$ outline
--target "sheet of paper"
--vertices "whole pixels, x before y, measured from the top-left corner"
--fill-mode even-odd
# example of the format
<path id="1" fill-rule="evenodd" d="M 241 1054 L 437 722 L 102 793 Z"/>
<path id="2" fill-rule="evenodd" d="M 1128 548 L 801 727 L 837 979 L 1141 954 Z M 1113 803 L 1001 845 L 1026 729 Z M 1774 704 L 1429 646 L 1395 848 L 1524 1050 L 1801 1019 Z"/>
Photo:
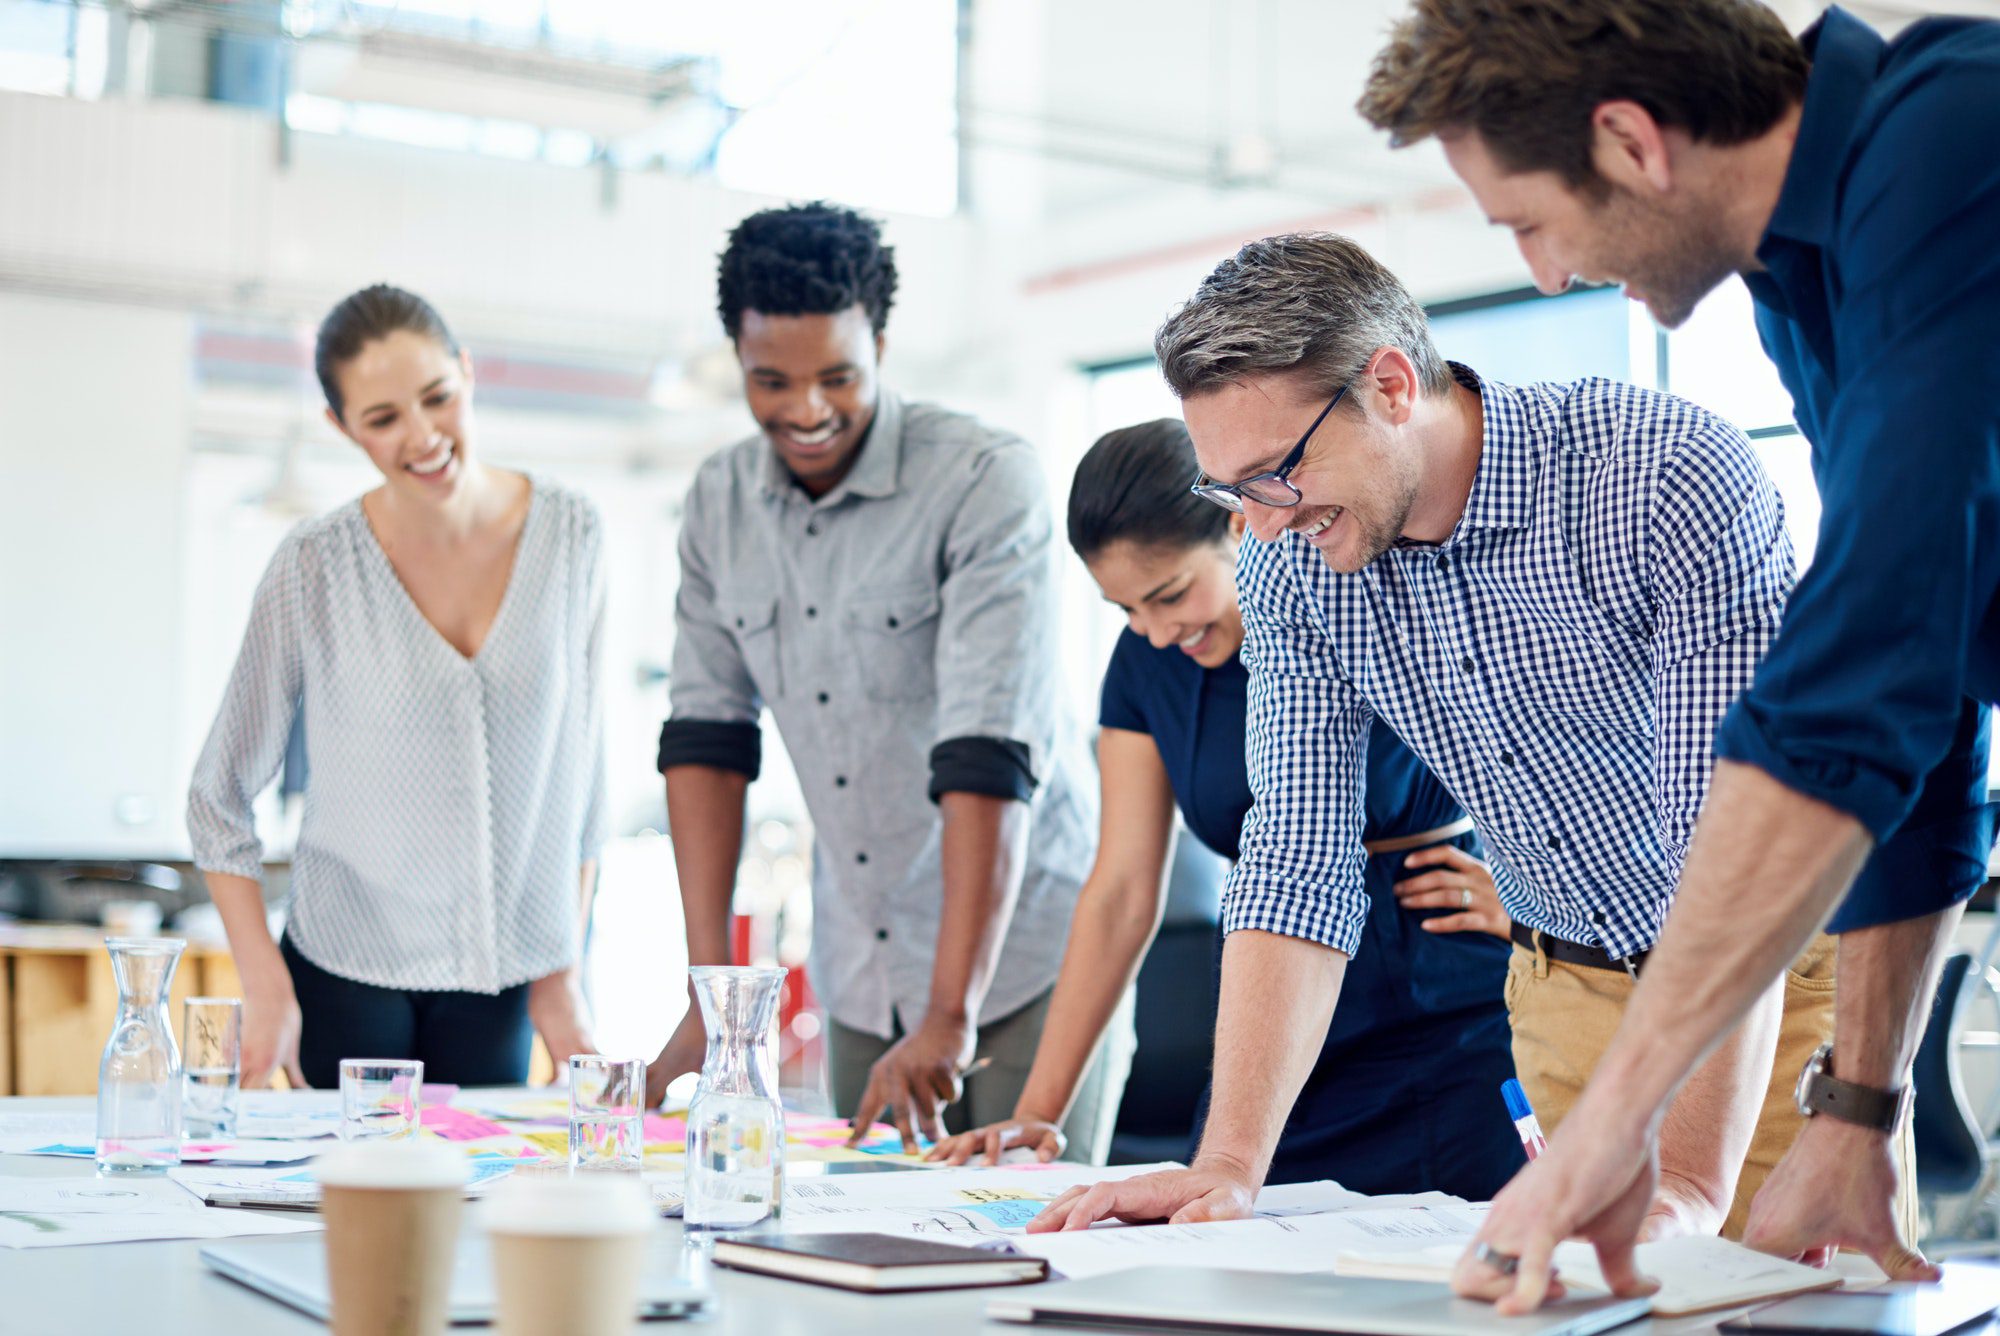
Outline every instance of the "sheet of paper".
<path id="1" fill-rule="evenodd" d="M 0 1212 L 0 1248 L 31 1248 L 183 1238 L 219 1238 L 245 1235 L 308 1232 L 322 1228 L 317 1216 L 281 1215 L 265 1212 L 198 1208 L 194 1211 L 131 1213 L 53 1212 Z"/>
<path id="2" fill-rule="evenodd" d="M 233 1141 L 187 1141 L 182 1146 L 182 1162 L 248 1166 L 293 1164 L 311 1158 L 328 1148 L 310 1141 L 259 1139 L 244 1139 Z"/>
<path id="3" fill-rule="evenodd" d="M 1663 1316 L 1686 1315 L 1840 1285 L 1841 1276 L 1761 1253 L 1712 1235 L 1677 1238 L 1639 1245 L 1636 1262 L 1641 1272 L 1661 1282 L 1653 1301 L 1654 1313 Z M 1569 1242 L 1557 1246 L 1554 1264 L 1567 1283 L 1595 1291 L 1608 1290 L 1593 1248 L 1587 1243 Z"/>
<path id="4" fill-rule="evenodd" d="M 99 1178 L 95 1176 L 81 1179 L 0 1178 L 0 1214 L 39 1213 L 144 1214 L 198 1212 L 204 1209 L 201 1202 L 164 1177 Z"/>
<path id="5" fill-rule="evenodd" d="M 1069 1187 L 1137 1175 L 1170 1166 L 1146 1165 L 1105 1168 L 1061 1164 L 937 1169 L 927 1172 L 840 1175 L 788 1181 L 781 1227 L 785 1233 L 875 1232 L 996 1245 L 1015 1235 L 1057 1195 Z"/>
<path id="6" fill-rule="evenodd" d="M 1079 1279 L 1142 1266 L 1162 1265 L 1281 1272 L 1328 1271 L 1339 1252 L 1389 1248 L 1421 1249 L 1456 1239 L 1461 1248 L 1476 1228 L 1466 1212 L 1418 1206 L 1180 1225 L 1169 1224 L 1095 1228 L 1059 1234 L 1023 1234 L 1011 1240 L 1017 1250 L 1045 1258 L 1068 1278 Z"/>

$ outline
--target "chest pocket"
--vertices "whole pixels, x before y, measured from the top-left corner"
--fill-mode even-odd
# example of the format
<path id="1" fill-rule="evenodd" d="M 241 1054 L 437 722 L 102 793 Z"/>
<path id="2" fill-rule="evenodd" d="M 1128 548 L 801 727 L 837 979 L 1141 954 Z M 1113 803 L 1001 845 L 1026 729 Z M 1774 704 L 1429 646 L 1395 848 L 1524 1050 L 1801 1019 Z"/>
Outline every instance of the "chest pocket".
<path id="1" fill-rule="evenodd" d="M 767 701 L 781 698 L 784 693 L 779 654 L 775 598 L 766 596 L 718 600 L 717 609 L 724 626 L 734 638 L 758 694 Z"/>
<path id="2" fill-rule="evenodd" d="M 936 645 L 941 601 L 934 587 L 895 591 L 861 591 L 848 602 L 843 619 L 852 636 L 864 688 L 871 699 L 882 701 L 919 701 L 936 697 Z"/>

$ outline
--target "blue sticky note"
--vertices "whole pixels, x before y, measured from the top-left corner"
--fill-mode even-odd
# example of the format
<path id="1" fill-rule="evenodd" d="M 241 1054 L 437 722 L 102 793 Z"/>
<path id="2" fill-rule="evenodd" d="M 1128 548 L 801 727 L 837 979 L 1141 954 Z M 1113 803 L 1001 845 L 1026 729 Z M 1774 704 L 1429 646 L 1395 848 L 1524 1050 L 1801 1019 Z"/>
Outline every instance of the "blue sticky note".
<path id="1" fill-rule="evenodd" d="M 1003 1228 L 1023 1228 L 1049 1204 L 1045 1201 L 1035 1200 L 1007 1200 L 1003 1201 L 969 1204 L 961 1208 L 984 1216 Z"/>

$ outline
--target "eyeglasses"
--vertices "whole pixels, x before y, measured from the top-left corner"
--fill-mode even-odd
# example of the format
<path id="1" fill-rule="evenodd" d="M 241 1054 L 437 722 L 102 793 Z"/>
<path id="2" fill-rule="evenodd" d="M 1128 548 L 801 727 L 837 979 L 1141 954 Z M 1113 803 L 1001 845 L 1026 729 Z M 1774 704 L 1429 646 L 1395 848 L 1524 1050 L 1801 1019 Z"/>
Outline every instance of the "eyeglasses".
<path id="1" fill-rule="evenodd" d="M 1332 397 L 1276 469 L 1254 475 L 1235 484 L 1225 484 L 1209 480 L 1204 472 L 1189 488 L 1193 493 L 1232 512 L 1242 513 L 1245 498 L 1269 507 L 1290 508 L 1301 503 L 1302 495 L 1288 477 L 1301 463 L 1308 444 L 1324 420 L 1345 394 L 1347 386 L 1343 385 Z"/>

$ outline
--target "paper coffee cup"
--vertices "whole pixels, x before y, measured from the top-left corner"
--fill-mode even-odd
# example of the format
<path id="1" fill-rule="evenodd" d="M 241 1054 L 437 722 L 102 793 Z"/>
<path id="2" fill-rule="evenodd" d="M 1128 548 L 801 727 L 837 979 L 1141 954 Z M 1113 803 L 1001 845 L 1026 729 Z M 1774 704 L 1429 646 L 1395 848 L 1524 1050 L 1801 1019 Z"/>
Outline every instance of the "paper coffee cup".
<path id="1" fill-rule="evenodd" d="M 314 1171 L 321 1187 L 334 1336 L 437 1336 L 447 1329 L 450 1288 L 467 1174 L 467 1158 L 456 1148 L 417 1142 L 352 1143 L 334 1149 L 316 1162 Z"/>
<path id="2" fill-rule="evenodd" d="M 498 1295 L 496 1336 L 629 1336 L 636 1318 L 639 1283 L 658 1218 L 635 1176 L 585 1174 L 570 1178 L 543 1177 L 511 1179 L 501 1184 L 482 1205 L 482 1218 L 491 1239 Z"/>

